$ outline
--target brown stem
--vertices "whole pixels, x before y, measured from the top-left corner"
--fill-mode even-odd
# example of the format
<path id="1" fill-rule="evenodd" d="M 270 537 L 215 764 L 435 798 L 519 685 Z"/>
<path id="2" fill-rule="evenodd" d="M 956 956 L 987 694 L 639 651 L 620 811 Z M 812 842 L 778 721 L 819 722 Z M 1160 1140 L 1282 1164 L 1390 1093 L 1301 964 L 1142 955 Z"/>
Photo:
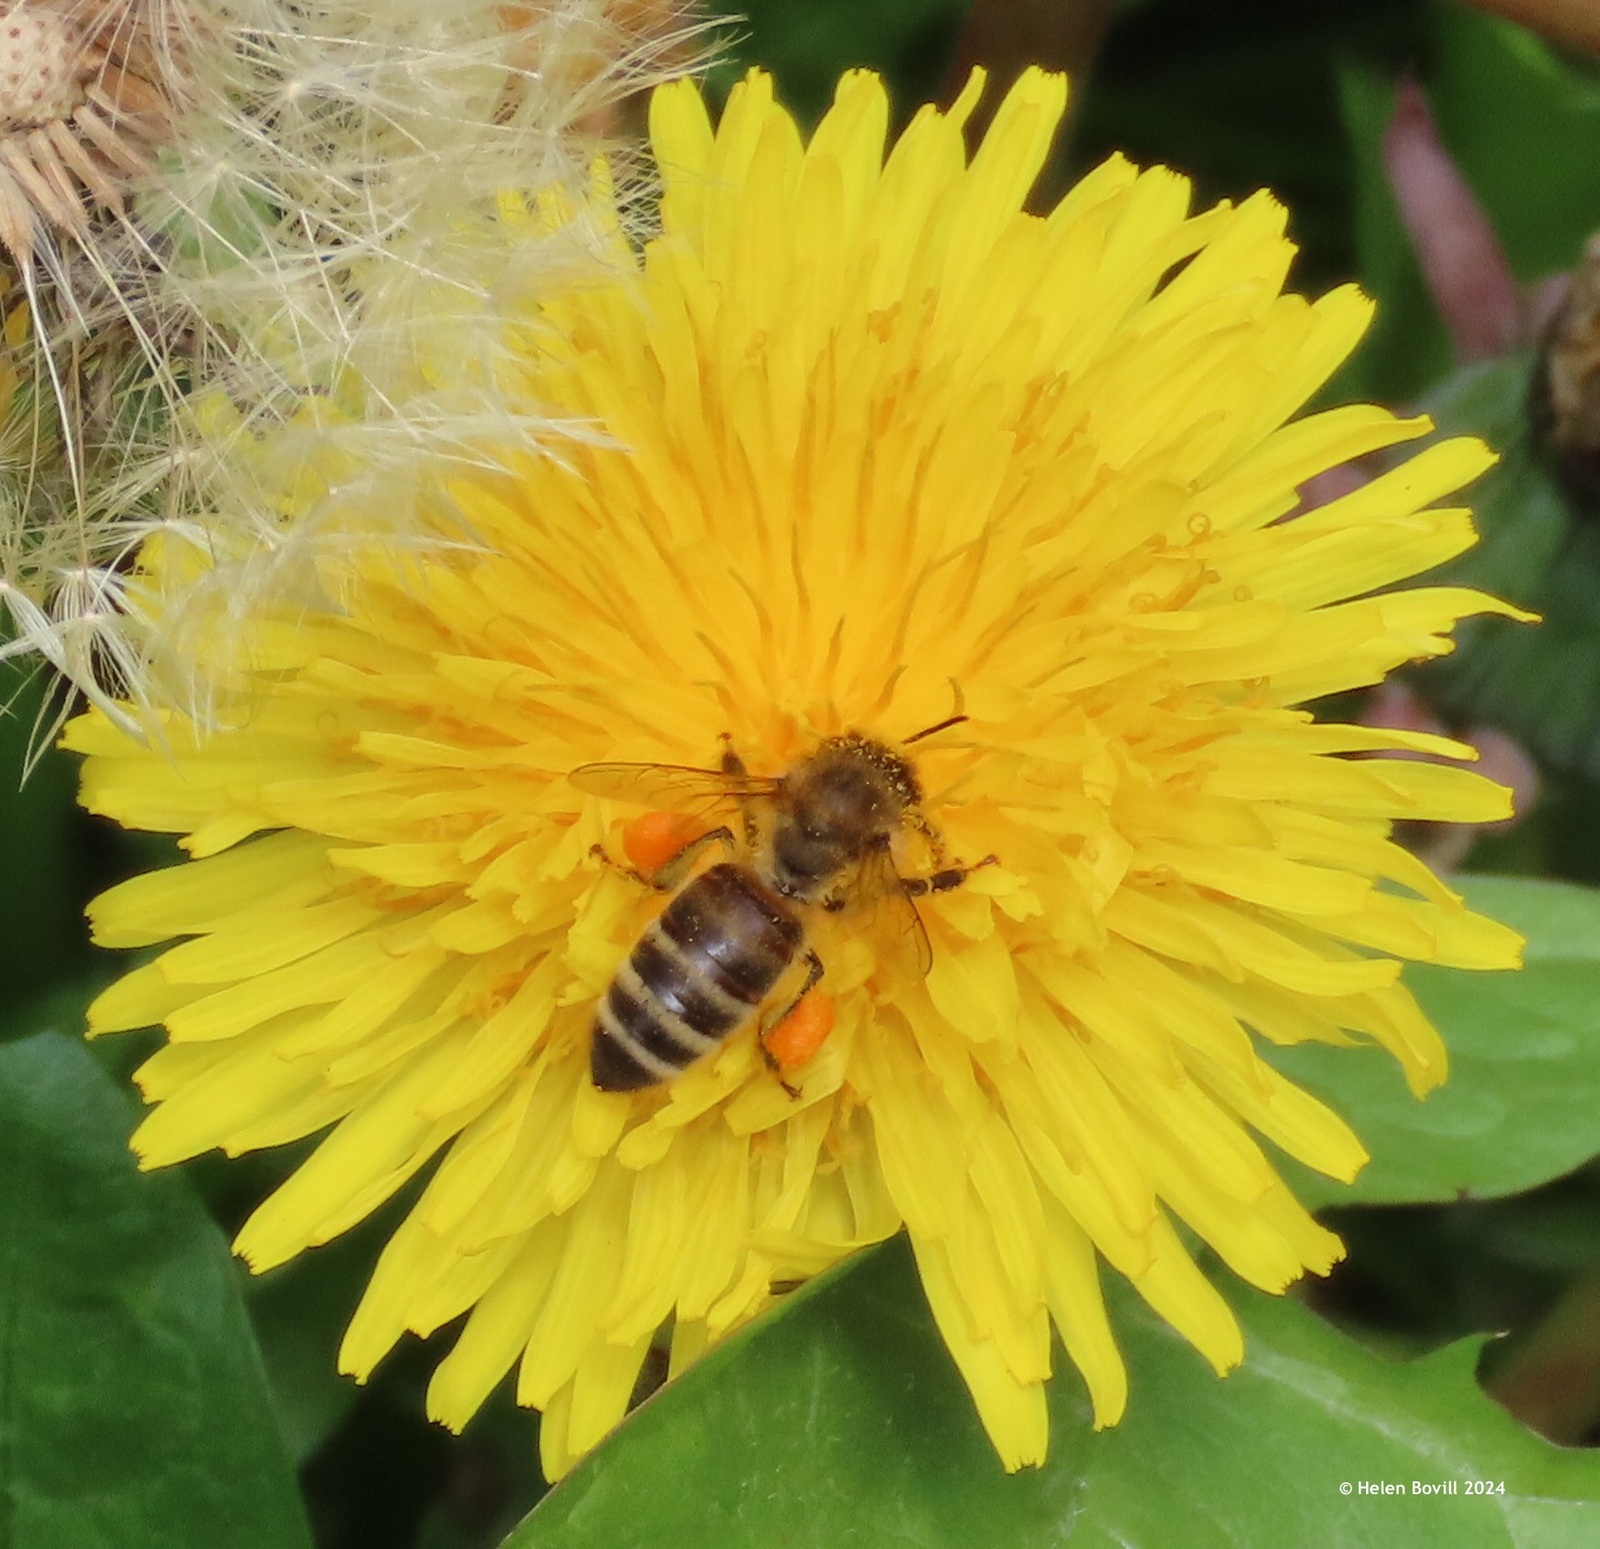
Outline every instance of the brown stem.
<path id="1" fill-rule="evenodd" d="M 1513 347 L 1522 330 L 1521 303 L 1518 287 L 1496 233 L 1472 189 L 1441 142 L 1426 98 L 1417 83 L 1403 80 L 1397 89 L 1395 108 L 1383 140 L 1384 163 L 1403 222 L 1410 237 L 1429 290 L 1453 342 L 1458 361 L 1492 358 Z"/>

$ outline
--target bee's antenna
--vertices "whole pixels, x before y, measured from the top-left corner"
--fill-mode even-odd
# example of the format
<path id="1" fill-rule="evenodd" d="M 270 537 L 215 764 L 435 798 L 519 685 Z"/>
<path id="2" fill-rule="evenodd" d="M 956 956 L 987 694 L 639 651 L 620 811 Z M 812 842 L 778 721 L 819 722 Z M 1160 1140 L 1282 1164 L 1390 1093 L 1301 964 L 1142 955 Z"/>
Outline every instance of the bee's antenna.
<path id="1" fill-rule="evenodd" d="M 970 718 L 965 714 L 958 714 L 949 717 L 914 734 L 904 739 L 902 745 L 908 745 L 917 742 L 946 729 L 966 722 Z"/>

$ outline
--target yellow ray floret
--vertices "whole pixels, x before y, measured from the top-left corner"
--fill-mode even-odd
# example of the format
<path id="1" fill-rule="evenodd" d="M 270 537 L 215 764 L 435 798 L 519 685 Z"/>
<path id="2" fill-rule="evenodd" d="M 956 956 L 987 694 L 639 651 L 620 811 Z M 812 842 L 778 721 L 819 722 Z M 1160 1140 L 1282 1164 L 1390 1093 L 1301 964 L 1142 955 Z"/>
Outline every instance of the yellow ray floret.
<path id="1" fill-rule="evenodd" d="M 180 832 L 193 860 L 112 889 L 90 911 L 106 945 L 171 945 L 95 1003 L 92 1032 L 165 1023 L 170 1040 L 137 1077 L 154 1108 L 133 1141 L 146 1166 L 327 1132 L 316 1151 L 242 1229 L 236 1248 L 259 1271 L 339 1234 L 421 1172 L 427 1182 L 384 1252 L 343 1344 L 342 1366 L 363 1379 L 401 1335 L 466 1320 L 429 1393 L 430 1413 L 458 1427 L 513 1368 L 519 1400 L 542 1408 L 545 1466 L 556 1475 L 620 1418 L 649 1343 L 670 1329 L 674 1370 L 770 1304 L 776 1287 L 906 1228 L 935 1317 L 1007 1468 L 1042 1460 L 1054 1336 L 1084 1375 L 1098 1425 L 1120 1417 L 1128 1385 L 1099 1293 L 1103 1259 L 1223 1371 L 1242 1359 L 1238 1326 L 1179 1238 L 1181 1221 L 1242 1277 L 1273 1292 L 1342 1252 L 1278 1180 L 1278 1152 L 1347 1180 L 1366 1158 L 1345 1121 L 1263 1062 L 1260 1043 L 1380 1043 L 1420 1094 L 1445 1076 L 1444 1048 L 1398 978 L 1402 959 L 1510 969 L 1518 939 L 1475 915 L 1389 836 L 1396 820 L 1502 818 L 1506 794 L 1475 775 L 1415 757 L 1469 756 L 1443 739 L 1315 723 L 1301 704 L 1447 650 L 1458 618 L 1513 610 L 1463 589 L 1383 590 L 1462 551 L 1474 534 L 1453 494 L 1492 460 L 1477 441 L 1434 444 L 1343 499 L 1295 516 L 1300 489 L 1328 466 L 1415 440 L 1428 426 L 1364 406 L 1295 417 L 1357 341 L 1371 308 L 1350 288 L 1311 303 L 1282 291 L 1291 255 L 1281 207 L 1265 196 L 1192 214 L 1185 179 L 1112 158 L 1043 217 L 1022 210 L 1064 107 L 1062 80 L 1028 71 L 969 162 L 962 136 L 978 83 L 947 113 L 923 109 L 885 157 L 888 102 L 876 77 L 852 72 L 808 146 L 755 72 L 713 126 L 692 83 L 657 91 L 650 126 L 663 182 L 660 235 L 633 254 L 600 208 L 607 266 L 566 290 L 506 299 L 504 394 L 593 428 L 554 459 L 488 433 L 472 457 L 399 471 L 472 539 L 397 556 L 347 544 L 324 561 L 339 613 L 263 608 L 241 626 L 257 670 L 247 722 L 206 739 L 176 719 L 151 749 L 95 714 L 73 724 L 88 806 L 131 826 Z M 592 855 L 637 808 L 578 791 L 567 775 L 594 760 L 715 766 L 725 733 L 754 774 L 780 776 L 826 737 L 857 729 L 892 746 L 960 709 L 967 721 L 908 749 L 948 856 L 996 861 L 922 903 L 934 964 L 924 980 L 861 914 L 806 918 L 837 1012 L 832 1034 L 784 1087 L 743 1032 L 672 1080 L 633 1094 L 597 1091 L 588 1072 L 594 1006 L 662 900 Z M 496 222 L 565 219 L 554 201 L 506 199 Z M 930 844 L 908 830 L 895 843 L 903 872 L 929 868 Z M 152 582 L 186 564 L 167 544 L 143 555 Z"/>

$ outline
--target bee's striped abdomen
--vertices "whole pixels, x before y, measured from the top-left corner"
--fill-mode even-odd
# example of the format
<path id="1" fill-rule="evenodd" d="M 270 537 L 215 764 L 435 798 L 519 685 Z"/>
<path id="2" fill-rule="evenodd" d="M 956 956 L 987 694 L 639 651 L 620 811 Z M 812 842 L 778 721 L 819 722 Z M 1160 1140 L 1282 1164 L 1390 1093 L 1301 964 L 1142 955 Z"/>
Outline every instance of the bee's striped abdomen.
<path id="1" fill-rule="evenodd" d="M 634 1090 L 670 1079 L 749 1022 L 801 946 L 804 931 L 798 920 L 750 869 L 727 863 L 716 865 L 686 885 L 644 935 L 612 982 L 598 1009 L 591 1044 L 591 1072 L 595 1086 L 606 1091 Z"/>

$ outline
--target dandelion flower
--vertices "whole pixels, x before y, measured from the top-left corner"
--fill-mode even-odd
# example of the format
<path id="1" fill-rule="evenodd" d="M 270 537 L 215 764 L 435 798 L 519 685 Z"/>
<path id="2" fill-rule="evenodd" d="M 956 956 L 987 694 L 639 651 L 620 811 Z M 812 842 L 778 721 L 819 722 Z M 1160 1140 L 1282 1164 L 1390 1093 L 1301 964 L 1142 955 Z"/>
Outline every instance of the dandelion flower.
<path id="1" fill-rule="evenodd" d="M 1364 405 L 1294 417 L 1356 343 L 1372 308 L 1349 286 L 1312 303 L 1282 290 L 1291 255 L 1282 207 L 1265 194 L 1193 214 L 1184 178 L 1112 157 L 1043 218 L 1022 210 L 1065 103 L 1062 79 L 1026 72 L 969 162 L 962 139 L 978 78 L 948 113 L 924 108 L 885 157 L 888 101 L 872 74 L 849 73 L 808 146 L 754 72 L 713 127 L 692 83 L 657 90 L 650 127 L 663 187 L 659 234 L 636 252 L 617 237 L 613 272 L 505 309 L 506 394 L 594 426 L 554 458 L 507 437 L 470 463 L 409 469 L 411 495 L 476 533 L 472 547 L 395 555 L 380 544 L 324 556 L 343 614 L 264 613 L 252 622 L 254 716 L 207 739 L 178 717 L 155 752 L 92 712 L 71 725 L 87 807 L 130 826 L 181 833 L 192 860 L 117 886 L 91 908 L 101 943 L 139 948 L 186 936 L 105 992 L 90 1011 L 93 1033 L 164 1023 L 169 1041 L 137 1074 L 152 1110 L 133 1141 L 144 1166 L 327 1135 L 238 1235 L 236 1250 L 260 1271 L 338 1235 L 428 1168 L 343 1340 L 342 1368 L 364 1379 L 400 1337 L 465 1319 L 429 1390 L 429 1413 L 458 1428 L 514 1366 L 517 1399 L 541 1410 L 544 1465 L 554 1477 L 620 1419 L 649 1344 L 669 1328 L 674 1370 L 770 1305 L 774 1287 L 906 1229 L 936 1321 L 1008 1469 L 1044 1458 L 1053 1325 L 1104 1426 L 1123 1413 L 1127 1380 L 1099 1290 L 1104 1259 L 1222 1373 L 1242 1359 L 1237 1323 L 1179 1235 L 1185 1225 L 1247 1281 L 1275 1292 L 1342 1252 L 1279 1179 L 1275 1151 L 1347 1180 L 1366 1158 L 1346 1123 L 1261 1058 L 1260 1043 L 1375 1042 L 1392 1052 L 1419 1095 L 1445 1076 L 1443 1045 L 1399 980 L 1401 959 L 1503 969 L 1519 949 L 1388 837 L 1396 819 L 1498 820 L 1505 792 L 1459 767 L 1354 754 L 1470 751 L 1423 734 L 1315 721 L 1301 705 L 1446 651 L 1457 619 L 1508 607 L 1460 588 L 1386 589 L 1472 544 L 1469 512 L 1437 505 L 1492 461 L 1476 440 L 1445 440 L 1323 508 L 1296 514 L 1297 489 L 1325 468 L 1426 434 L 1428 423 Z M 959 708 L 968 720 L 907 750 L 947 856 L 997 861 L 922 902 L 933 967 L 908 972 L 857 912 L 811 911 L 834 1025 L 780 1082 L 745 1032 L 658 1086 L 606 1093 L 589 1079 L 595 1004 L 663 900 L 596 858 L 640 811 L 578 789 L 568 775 L 595 760 L 714 766 L 725 734 L 753 773 L 779 776 L 829 737 L 857 731 L 894 747 Z M 497 218 L 514 226 L 563 218 L 549 202 L 503 199 Z M 927 875 L 931 846 L 909 831 L 894 856 L 902 874 Z M 153 543 L 145 572 L 202 561 Z"/>

